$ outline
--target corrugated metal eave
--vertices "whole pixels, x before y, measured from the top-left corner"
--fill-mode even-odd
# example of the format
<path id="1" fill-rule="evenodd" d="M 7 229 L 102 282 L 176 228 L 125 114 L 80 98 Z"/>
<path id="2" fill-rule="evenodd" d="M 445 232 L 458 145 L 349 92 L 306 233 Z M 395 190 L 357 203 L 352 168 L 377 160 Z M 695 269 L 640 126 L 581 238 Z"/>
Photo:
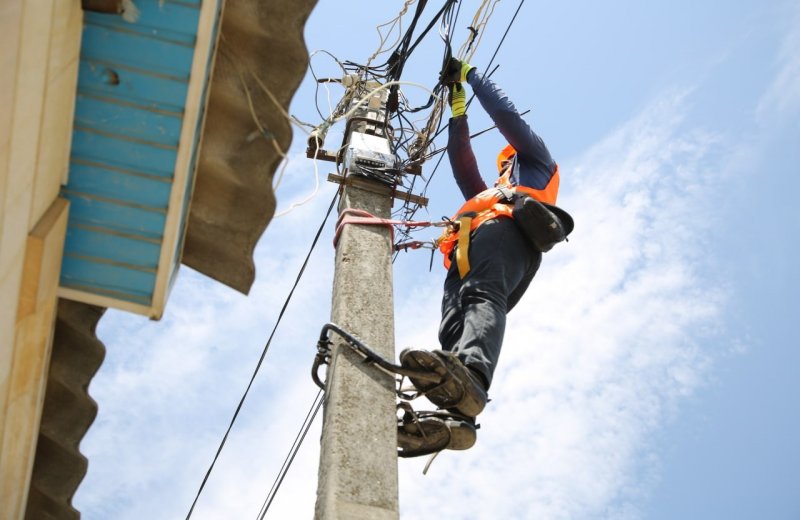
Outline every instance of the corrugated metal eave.
<path id="1" fill-rule="evenodd" d="M 79 445 L 97 413 L 97 403 L 88 395 L 87 388 L 105 356 L 105 347 L 95 334 L 97 323 L 104 312 L 104 308 L 67 300 L 59 300 L 47 386 L 25 519 L 35 520 L 54 519 L 80 519 L 80 514 L 71 504 L 72 498 L 87 470 L 87 459 L 79 452 Z"/>
<path id="2" fill-rule="evenodd" d="M 211 83 L 205 123 L 183 255 L 183 263 L 243 293 L 248 292 L 255 278 L 253 250 L 275 211 L 275 195 L 272 189 L 273 174 L 282 159 L 269 139 L 275 139 L 282 150 L 288 149 L 292 136 L 290 124 L 277 108 L 265 89 L 269 91 L 286 111 L 307 70 L 308 54 L 303 34 L 306 21 L 317 0 L 270 1 L 228 0 L 224 10 L 217 56 Z M 258 126 L 253 118 L 270 134 L 265 138 L 252 135 Z M 248 94 L 255 110 L 250 111 Z"/>

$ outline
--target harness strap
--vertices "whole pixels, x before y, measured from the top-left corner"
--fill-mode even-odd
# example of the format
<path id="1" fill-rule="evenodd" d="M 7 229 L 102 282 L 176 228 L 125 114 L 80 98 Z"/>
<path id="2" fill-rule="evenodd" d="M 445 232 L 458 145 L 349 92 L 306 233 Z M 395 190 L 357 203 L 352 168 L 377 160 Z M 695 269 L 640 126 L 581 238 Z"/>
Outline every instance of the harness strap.
<path id="1" fill-rule="evenodd" d="M 498 186 L 494 188 L 499 192 L 502 197 L 498 202 L 505 203 L 513 203 L 515 199 L 515 193 L 513 189 L 506 186 Z"/>
<path id="2" fill-rule="evenodd" d="M 469 273 L 470 267 L 468 254 L 472 219 L 475 215 L 474 211 L 460 216 L 459 221 L 458 238 L 456 252 L 456 262 L 461 280 Z"/>

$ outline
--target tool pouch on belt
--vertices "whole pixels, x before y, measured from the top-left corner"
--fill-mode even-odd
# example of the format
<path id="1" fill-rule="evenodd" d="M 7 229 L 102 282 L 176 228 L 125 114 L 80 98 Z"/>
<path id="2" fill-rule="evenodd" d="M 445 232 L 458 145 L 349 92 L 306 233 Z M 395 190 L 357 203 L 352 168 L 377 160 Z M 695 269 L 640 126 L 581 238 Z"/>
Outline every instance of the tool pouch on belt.
<path id="1" fill-rule="evenodd" d="M 574 226 L 571 216 L 565 211 L 555 206 L 544 204 L 527 195 L 517 193 L 514 200 L 513 219 L 523 233 L 539 252 L 547 252 L 557 243 L 564 241 Z"/>

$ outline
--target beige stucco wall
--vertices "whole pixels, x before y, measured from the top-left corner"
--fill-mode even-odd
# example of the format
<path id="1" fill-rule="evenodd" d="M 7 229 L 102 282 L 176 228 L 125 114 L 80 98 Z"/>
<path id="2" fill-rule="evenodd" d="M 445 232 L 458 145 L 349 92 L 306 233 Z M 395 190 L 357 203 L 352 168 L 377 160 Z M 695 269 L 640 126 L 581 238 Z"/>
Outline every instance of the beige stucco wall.
<path id="1" fill-rule="evenodd" d="M 57 197 L 59 189 L 66 177 L 74 109 L 82 18 L 80 0 L 1 0 L 0 5 L 0 170 L 0 448 L 0 503 L 7 518 L 20 518 L 32 464 L 47 371 L 68 204 Z"/>

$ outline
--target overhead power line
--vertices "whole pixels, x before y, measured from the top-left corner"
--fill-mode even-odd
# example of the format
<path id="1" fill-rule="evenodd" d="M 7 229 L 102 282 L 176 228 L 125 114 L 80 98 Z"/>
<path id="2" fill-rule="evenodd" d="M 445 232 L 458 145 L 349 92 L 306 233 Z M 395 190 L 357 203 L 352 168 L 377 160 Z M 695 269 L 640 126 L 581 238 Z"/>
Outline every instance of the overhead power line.
<path id="1" fill-rule="evenodd" d="M 258 520 L 263 520 L 267 513 L 303 441 L 324 401 L 324 392 L 320 389 L 298 433 L 268 494 L 262 506 L 258 516 Z"/>

